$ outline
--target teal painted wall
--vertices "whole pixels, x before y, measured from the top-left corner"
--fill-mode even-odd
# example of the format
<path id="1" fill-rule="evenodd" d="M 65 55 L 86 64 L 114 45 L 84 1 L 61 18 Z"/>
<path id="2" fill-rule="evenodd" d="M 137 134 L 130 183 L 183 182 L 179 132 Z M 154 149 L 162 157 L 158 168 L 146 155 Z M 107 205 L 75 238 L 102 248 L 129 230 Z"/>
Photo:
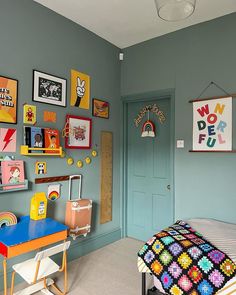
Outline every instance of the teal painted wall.
<path id="1" fill-rule="evenodd" d="M 99 225 L 99 157 L 93 160 L 93 165 L 82 168 L 83 182 L 82 196 L 92 198 L 95 204 L 93 214 L 93 229 L 89 238 L 74 242 L 69 253 L 69 258 L 73 259 L 119 238 L 120 234 L 120 122 L 120 95 L 124 96 L 152 91 L 160 91 L 164 89 L 175 89 L 175 138 L 185 140 L 185 149 L 175 151 L 175 218 L 197 217 L 211 217 L 236 222 L 235 211 L 236 202 L 235 193 L 236 189 L 235 174 L 236 154 L 191 154 L 187 151 L 191 149 L 192 107 L 188 100 L 197 96 L 207 83 L 213 80 L 231 92 L 236 92 L 235 58 L 236 46 L 235 30 L 236 22 L 236 13 L 207 23 L 195 26 L 124 49 L 125 57 L 121 69 L 118 57 L 119 49 L 83 28 L 30 0 L 1 0 L 0 19 L 0 74 L 19 79 L 18 126 L 17 149 L 16 158 L 25 160 L 27 178 L 33 183 L 35 177 L 34 170 L 35 158 L 19 156 L 19 147 L 22 142 L 22 106 L 25 102 L 32 103 L 32 69 L 36 69 L 60 76 L 68 79 L 67 99 L 69 104 L 70 86 L 70 68 L 76 69 L 91 75 L 91 97 L 106 98 L 111 104 L 110 121 L 93 118 L 93 144 L 100 144 L 100 130 L 111 130 L 114 135 L 113 204 L 113 221 L 104 225 Z M 91 111 L 79 110 L 71 107 L 63 108 L 34 103 L 38 108 L 38 125 L 63 129 L 65 114 L 71 114 L 91 117 Z M 24 192 L 0 194 L 0 211 L 9 210 L 19 215 L 28 214 L 30 199 L 35 191 L 46 191 L 47 185 L 32 185 L 31 190 Z M 64 159 L 54 158 L 49 159 L 42 157 L 48 161 L 48 176 L 77 173 L 81 172 L 74 166 L 68 167 Z M 50 204 L 49 215 L 63 222 L 68 188 L 67 183 L 63 183 L 61 200 L 54 204 Z M 57 124 L 43 123 L 42 110 L 56 110 L 58 118 Z M 87 151 L 67 151 L 76 160 L 87 155 Z M 216 89 L 212 89 L 205 95 L 222 94 Z M 0 124 L 1 127 L 15 127 L 11 125 Z M 234 148 L 236 148 L 236 137 L 234 131 Z M 2 281 L 0 276 L 0 288 Z"/>
<path id="2" fill-rule="evenodd" d="M 47 191 L 47 185 L 37 185 L 33 184 L 35 178 L 34 169 L 35 157 L 20 157 L 19 148 L 23 141 L 22 105 L 26 102 L 37 105 L 38 117 L 38 126 L 63 129 L 66 114 L 73 114 L 92 118 L 93 122 L 92 139 L 93 144 L 100 144 L 100 130 L 107 130 L 112 131 L 114 136 L 113 169 L 113 221 L 100 226 L 99 219 L 100 185 L 100 157 L 94 158 L 92 164 L 80 170 L 75 165 L 68 167 L 65 159 L 40 157 L 39 160 L 47 160 L 48 168 L 48 176 L 73 174 L 78 173 L 83 174 L 82 197 L 87 198 L 94 200 L 92 234 L 83 241 L 76 241 L 70 251 L 70 258 L 74 258 L 93 250 L 120 237 L 120 129 L 120 65 L 118 58 L 119 49 L 94 34 L 31 0 L 1 0 L 0 17 L 0 74 L 19 79 L 18 125 L 9 125 L 0 123 L 0 127 L 17 127 L 17 149 L 16 158 L 25 160 L 26 175 L 32 184 L 31 190 L 14 193 L 0 194 L 0 211 L 13 211 L 17 216 L 29 214 L 30 199 L 35 191 Z M 106 120 L 92 117 L 91 110 L 83 110 L 69 106 L 70 90 L 70 72 L 72 68 L 91 75 L 91 97 L 103 98 L 109 101 L 111 105 L 110 114 L 110 119 Z M 32 69 L 35 69 L 67 78 L 67 108 L 55 107 L 51 105 L 36 103 L 32 102 Z M 68 182 L 62 182 L 62 198 L 49 206 L 49 215 L 60 221 L 64 220 L 65 203 L 68 196 Z M 57 111 L 57 124 L 43 123 L 43 110 Z M 75 161 L 86 156 L 89 151 L 77 150 L 67 150 L 68 155 L 72 156 Z"/>
<path id="3" fill-rule="evenodd" d="M 236 76 L 235 72 L 236 64 L 235 54 L 236 50 L 236 37 L 235 33 L 236 21 L 236 13 L 221 18 L 184 29 L 125 49 L 124 54 L 124 62 L 122 62 L 122 78 L 121 87 L 122 96 L 174 88 L 175 92 L 175 139 L 185 139 L 185 149 L 175 149 L 175 169 L 174 173 L 175 183 L 175 218 L 203 217 L 216 218 L 232 222 L 236 222 L 235 210 L 236 206 L 236 183 L 235 178 L 236 154 L 227 153 L 223 154 L 217 153 L 191 153 L 187 152 L 192 148 L 192 105 L 188 103 L 189 100 L 198 96 L 202 90 L 210 81 L 214 81 L 226 89 L 230 93 L 236 93 Z M 225 95 L 216 88 L 211 88 L 204 97 L 215 95 Z M 234 150 L 236 148 L 236 116 L 234 116 L 233 123 Z M 234 101 L 233 114 L 236 110 Z"/>

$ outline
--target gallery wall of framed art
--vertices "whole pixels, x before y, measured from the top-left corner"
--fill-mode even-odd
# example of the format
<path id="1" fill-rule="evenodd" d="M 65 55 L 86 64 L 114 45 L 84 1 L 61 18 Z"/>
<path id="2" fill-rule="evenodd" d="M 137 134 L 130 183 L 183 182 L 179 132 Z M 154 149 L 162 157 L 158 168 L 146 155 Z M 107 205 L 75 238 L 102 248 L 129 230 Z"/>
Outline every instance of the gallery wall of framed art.
<path id="1" fill-rule="evenodd" d="M 28 190 L 13 193 L 7 192 L 1 195 L 1 210 L 10 210 L 20 215 L 29 215 L 29 204 L 33 194 L 38 191 L 48 193 L 48 183 L 38 184 L 34 183 L 40 178 L 79 174 L 83 174 L 82 196 L 92 199 L 94 203 L 93 224 L 89 238 L 100 237 L 103 244 L 102 230 L 96 205 L 100 203 L 100 138 L 101 130 L 109 129 L 114 135 L 114 157 L 118 158 L 120 145 L 119 120 L 118 112 L 113 115 L 112 110 L 120 108 L 120 95 L 117 76 L 120 72 L 120 64 L 115 62 L 119 52 L 118 48 L 104 41 L 97 36 L 65 19 L 33 1 L 26 0 L 22 6 L 21 1 L 5 1 L 0 10 L 1 21 L 6 25 L 6 29 L 1 29 L 0 64 L 0 76 L 14 80 L 15 95 L 14 112 L 15 116 L 10 119 L 4 114 L 4 120 L 0 120 L 0 158 L 6 156 L 17 161 L 24 161 L 25 177 L 28 181 Z M 61 196 L 56 201 L 48 200 L 49 206 L 49 216 L 63 222 L 68 189 L 68 182 L 64 181 L 61 186 Z M 62 135 L 67 115 L 88 119 L 81 121 L 82 125 L 74 126 L 74 141 L 69 141 L 70 147 L 66 149 L 66 139 Z M 110 103 L 110 116 L 108 120 L 92 116 L 92 101 L 94 97 L 103 99 Z M 115 209 L 120 207 L 119 181 L 120 175 L 115 171 L 113 191 L 114 200 L 113 205 Z M 119 210 L 113 213 L 113 220 L 103 226 L 109 232 L 119 228 Z M 76 101 L 71 105 L 71 69 L 76 72 L 74 85 Z M 26 155 L 21 149 L 25 142 L 24 137 L 26 133 L 32 141 L 27 141 L 33 150 Z M 115 161 L 114 170 L 119 171 L 119 161 Z M 57 152 L 61 147 L 62 153 L 50 153 L 49 149 L 54 152 L 54 145 Z M 81 245 L 75 241 L 76 248 L 80 252 Z M 80 106 L 75 106 L 77 99 L 81 101 Z M 4 90 L 0 95 L 5 95 L 8 90 Z M 57 129 L 59 133 L 59 148 L 58 143 Z M 76 183 L 72 190 L 77 190 Z M 8 88 L 3 84 L 0 88 Z M 115 235 L 120 235 L 119 229 Z"/>

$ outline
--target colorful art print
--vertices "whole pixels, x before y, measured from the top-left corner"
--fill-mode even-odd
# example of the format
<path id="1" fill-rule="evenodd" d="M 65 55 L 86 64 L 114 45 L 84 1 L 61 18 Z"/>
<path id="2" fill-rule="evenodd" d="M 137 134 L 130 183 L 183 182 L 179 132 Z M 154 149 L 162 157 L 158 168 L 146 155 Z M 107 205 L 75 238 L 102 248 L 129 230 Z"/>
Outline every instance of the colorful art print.
<path id="1" fill-rule="evenodd" d="M 17 185 L 19 183 L 20 183 L 24 182 L 25 178 L 24 173 L 24 162 L 22 161 L 2 161 L 1 164 L 2 180 L 2 184 L 13 184 L 13 186 L 9 185 L 11 186 L 2 187 L 4 188 L 2 189 L 9 190 L 7 189 L 20 188 L 25 186 L 21 184 Z"/>
<path id="2" fill-rule="evenodd" d="M 232 151 L 232 97 L 227 97 L 225 98 L 213 99 L 198 101 L 193 102 L 193 151 Z"/>
<path id="3" fill-rule="evenodd" d="M 37 118 L 37 110 L 36 106 L 32 105 L 25 104 L 24 106 L 23 119 L 23 123 L 26 124 L 30 124 L 32 125 L 36 124 Z"/>
<path id="4" fill-rule="evenodd" d="M 85 109 L 89 109 L 90 105 L 90 78 L 91 77 L 86 74 L 79 72 L 75 70 L 71 70 L 71 103 L 70 101 L 71 106 L 79 107 L 80 108 Z"/>
<path id="5" fill-rule="evenodd" d="M 66 88 L 67 80 L 63 78 L 58 77 L 48 74 L 34 70 L 33 73 L 33 101 L 45 103 L 54 105 L 59 106 L 66 107 Z"/>
<path id="6" fill-rule="evenodd" d="M 97 99 L 93 99 L 92 110 L 92 114 L 93 116 L 108 119 L 109 117 L 109 103 L 105 101 Z"/>
<path id="7" fill-rule="evenodd" d="M 44 162 L 37 161 L 35 164 L 35 174 L 40 175 L 46 174 L 47 172 L 47 164 L 48 163 Z"/>
<path id="8" fill-rule="evenodd" d="M 0 76 L 0 122 L 4 123 L 13 124 L 17 124 L 17 111 L 18 91 L 18 81 L 14 79 L 2 76 Z"/>
<path id="9" fill-rule="evenodd" d="M 45 127 L 44 132 L 45 148 L 54 149 L 58 149 L 60 145 L 59 131 L 55 129 L 46 128 Z M 47 150 L 47 153 L 58 153 L 58 150 L 55 151 L 51 150 Z"/>
<path id="10" fill-rule="evenodd" d="M 75 149 L 90 149 L 91 147 L 91 140 L 92 120 L 89 118 L 80 117 L 76 116 L 68 115 L 66 117 L 66 126 L 67 124 L 69 130 L 68 135 L 65 140 L 65 146 L 66 148 Z"/>
<path id="11" fill-rule="evenodd" d="M 56 123 L 57 115 L 57 113 L 55 112 L 48 111 L 44 111 L 43 118 L 44 122 L 49 122 Z"/>
<path id="12" fill-rule="evenodd" d="M 0 151 L 3 152 L 16 152 L 16 145 L 17 131 L 16 129 L 4 128 L 0 128 Z"/>
<path id="13" fill-rule="evenodd" d="M 24 126 L 24 137 L 25 145 L 26 145 L 32 148 L 44 148 L 44 129 L 39 127 L 28 127 Z M 44 153 L 44 151 L 42 150 L 30 150 L 30 153 Z"/>
<path id="14" fill-rule="evenodd" d="M 49 199 L 51 201 L 55 201 L 60 198 L 61 184 L 51 184 L 49 185 L 48 186 L 48 190 L 47 199 Z"/>

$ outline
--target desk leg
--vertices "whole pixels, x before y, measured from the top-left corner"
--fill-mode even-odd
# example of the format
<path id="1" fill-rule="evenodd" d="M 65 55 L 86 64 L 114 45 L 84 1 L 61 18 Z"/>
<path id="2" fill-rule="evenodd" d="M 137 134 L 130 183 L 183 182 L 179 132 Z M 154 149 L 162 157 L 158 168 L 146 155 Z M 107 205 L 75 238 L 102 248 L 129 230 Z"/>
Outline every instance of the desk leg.
<path id="1" fill-rule="evenodd" d="M 3 261 L 3 265 L 4 279 L 4 295 L 7 295 L 7 261 L 5 257 Z"/>

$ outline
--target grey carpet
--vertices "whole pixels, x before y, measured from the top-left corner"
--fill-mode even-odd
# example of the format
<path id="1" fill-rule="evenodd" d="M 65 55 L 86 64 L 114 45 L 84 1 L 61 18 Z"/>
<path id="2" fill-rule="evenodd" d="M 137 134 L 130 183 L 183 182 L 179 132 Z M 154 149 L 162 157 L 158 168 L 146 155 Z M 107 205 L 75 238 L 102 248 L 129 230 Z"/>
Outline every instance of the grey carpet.
<path id="1" fill-rule="evenodd" d="M 141 275 L 137 269 L 137 252 L 144 243 L 130 238 L 125 238 L 91 253 L 76 260 L 75 260 L 68 264 L 69 286 L 69 294 L 74 295 L 122 295 L 120 294 L 129 295 L 137 295 L 141 294 Z M 60 287 L 62 287 L 63 279 L 60 274 L 57 278 L 57 282 Z M 151 278 L 148 274 L 148 287 L 152 286 Z M 16 290 L 22 288 L 23 284 L 16 286 Z M 42 294 L 41 292 L 37 294 Z"/>

